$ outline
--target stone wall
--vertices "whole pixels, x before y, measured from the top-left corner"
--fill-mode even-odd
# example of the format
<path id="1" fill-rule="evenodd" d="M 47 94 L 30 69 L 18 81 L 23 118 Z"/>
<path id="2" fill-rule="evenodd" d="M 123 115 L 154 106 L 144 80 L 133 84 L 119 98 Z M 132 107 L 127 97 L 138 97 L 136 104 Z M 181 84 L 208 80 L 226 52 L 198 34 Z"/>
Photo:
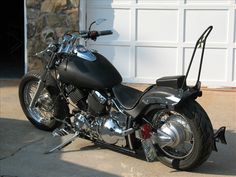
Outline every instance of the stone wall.
<path id="1" fill-rule="evenodd" d="M 44 49 L 50 41 L 54 40 L 58 40 L 66 31 L 71 30 L 78 30 L 79 26 L 79 0 L 26 0 L 27 12 L 27 41 L 28 63 L 28 69 L 31 70 L 36 69 L 40 69 L 42 66 L 40 61 L 34 57 L 34 54 Z"/>

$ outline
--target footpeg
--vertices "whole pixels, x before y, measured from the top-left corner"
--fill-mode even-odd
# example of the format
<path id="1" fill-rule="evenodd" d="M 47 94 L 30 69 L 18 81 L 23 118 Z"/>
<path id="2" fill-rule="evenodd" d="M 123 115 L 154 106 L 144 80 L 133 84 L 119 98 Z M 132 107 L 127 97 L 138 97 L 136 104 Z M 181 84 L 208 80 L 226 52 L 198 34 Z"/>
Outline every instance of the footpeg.
<path id="1" fill-rule="evenodd" d="M 214 151 L 218 151 L 216 146 L 216 142 L 221 142 L 223 144 L 227 144 L 225 136 L 225 133 L 226 127 L 221 127 L 221 128 L 217 130 L 217 131 L 214 135 L 213 149 Z"/>
<path id="2" fill-rule="evenodd" d="M 71 134 L 71 130 L 67 128 L 63 127 L 65 128 L 59 128 L 61 129 L 58 128 L 53 131 L 52 134 L 54 137 L 59 136 L 65 136 Z"/>

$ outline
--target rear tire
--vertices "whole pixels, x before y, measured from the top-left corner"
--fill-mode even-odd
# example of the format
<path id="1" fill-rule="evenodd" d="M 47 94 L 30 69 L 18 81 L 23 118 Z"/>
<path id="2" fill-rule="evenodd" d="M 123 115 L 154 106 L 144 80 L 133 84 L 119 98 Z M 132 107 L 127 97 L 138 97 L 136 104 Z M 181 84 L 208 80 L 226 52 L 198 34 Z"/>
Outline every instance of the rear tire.
<path id="1" fill-rule="evenodd" d="M 175 110 L 177 113 L 184 117 L 186 121 L 189 125 L 191 129 L 194 138 L 194 142 L 191 150 L 188 155 L 187 155 L 181 159 L 174 158 L 169 156 L 158 146 L 157 148 L 158 160 L 164 164 L 172 168 L 174 168 L 180 170 L 191 170 L 197 167 L 207 160 L 210 155 L 212 151 L 213 143 L 213 130 L 212 125 L 209 118 L 207 114 L 204 110 L 196 101 L 192 100 L 189 100 L 185 102 Z"/>
<path id="2" fill-rule="evenodd" d="M 55 117 L 62 120 L 66 118 L 67 117 L 69 113 L 69 109 L 67 103 L 66 105 L 66 101 L 59 96 L 59 89 L 54 85 L 52 80 L 48 80 L 44 92 L 49 97 L 43 98 L 45 99 L 44 101 L 48 102 L 48 100 L 51 100 L 51 110 L 46 110 L 42 108 L 37 107 L 35 108 L 29 108 L 29 104 L 30 100 L 31 99 L 30 94 L 27 89 L 34 86 L 34 87 L 37 86 L 40 76 L 39 72 L 35 71 L 34 71 L 27 73 L 22 79 L 19 86 L 19 98 L 22 109 L 25 114 L 27 118 L 33 125 L 39 129 L 47 131 L 53 131 L 53 130 L 61 125 L 61 122 L 55 120 L 54 117 Z M 41 106 L 47 109 L 50 106 L 46 105 Z"/>

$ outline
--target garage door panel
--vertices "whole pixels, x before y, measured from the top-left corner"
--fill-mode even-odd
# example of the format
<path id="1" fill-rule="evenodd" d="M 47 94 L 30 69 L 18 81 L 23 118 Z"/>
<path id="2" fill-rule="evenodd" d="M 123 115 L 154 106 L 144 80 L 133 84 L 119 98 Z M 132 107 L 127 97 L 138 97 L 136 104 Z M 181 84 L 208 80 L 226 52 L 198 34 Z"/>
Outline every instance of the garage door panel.
<path id="1" fill-rule="evenodd" d="M 107 7 L 105 8 L 110 7 L 114 4 L 119 4 L 117 5 L 122 4 L 129 4 L 133 1 L 131 0 L 86 0 L 87 2 L 87 7 L 89 8 L 94 7 L 92 8 L 100 7 L 104 7 L 102 8 Z"/>
<path id="2" fill-rule="evenodd" d="M 87 2 L 87 6 L 89 7 L 93 7 L 97 5 L 107 5 L 112 3 L 114 1 L 112 0 L 98 0 L 100 1 L 96 0 L 86 0 Z"/>
<path id="3" fill-rule="evenodd" d="M 89 9 L 87 19 L 88 17 L 88 26 L 93 21 L 99 18 L 104 18 L 108 20 L 99 25 L 95 25 L 94 24 L 93 29 L 100 30 L 113 30 L 113 35 L 111 35 L 103 37 L 98 38 L 98 41 L 105 41 L 109 42 L 114 41 L 130 41 L 130 11 L 125 9 Z"/>
<path id="4" fill-rule="evenodd" d="M 140 41 L 167 41 L 176 42 L 178 37 L 177 38 L 178 30 L 178 11 L 176 10 L 138 10 L 137 21 L 137 40 Z"/>
<path id="5" fill-rule="evenodd" d="M 234 58 L 233 63 L 234 71 L 233 69 L 234 76 L 233 77 L 233 81 L 236 82 L 236 49 L 234 49 Z"/>
<path id="6" fill-rule="evenodd" d="M 176 73 L 176 63 L 177 49 L 175 48 L 169 48 L 149 47 L 137 47 L 136 50 L 136 54 L 137 58 L 136 59 L 137 63 L 137 67 L 136 76 L 139 78 L 149 78 L 147 79 L 154 78 L 158 78 L 167 75 L 175 75 Z"/>
<path id="7" fill-rule="evenodd" d="M 234 30 L 235 28 L 234 33 L 234 42 L 236 45 L 236 23 L 234 21 Z M 234 12 L 234 17 L 236 20 L 236 9 Z"/>
<path id="8" fill-rule="evenodd" d="M 201 34 L 208 26 L 213 25 L 213 30 L 208 39 L 208 42 L 215 42 L 222 43 L 227 42 L 228 36 L 228 28 L 229 14 L 227 10 L 186 10 L 185 15 L 186 19 L 185 24 L 185 41 L 188 42 L 194 42 L 198 39 Z"/>
<path id="9" fill-rule="evenodd" d="M 202 68 L 201 80 L 204 81 L 226 81 L 227 73 L 226 71 L 227 67 L 227 50 L 225 49 L 205 49 L 204 58 Z M 195 81 L 198 75 L 198 71 L 200 60 L 201 52 L 199 49 L 196 53 L 192 66 L 191 70 L 189 74 L 188 80 L 193 80 Z M 186 73 L 192 54 L 193 50 L 193 48 L 188 48 L 184 50 L 184 59 L 185 59 L 184 63 L 185 73 Z"/>
<path id="10" fill-rule="evenodd" d="M 228 4 L 233 0 L 186 0 L 186 3 L 191 4 L 214 4 L 212 5 L 217 4 Z"/>
<path id="11" fill-rule="evenodd" d="M 168 3 L 169 4 L 174 3 L 178 3 L 178 0 L 137 0 L 138 3 L 152 4 L 165 3 L 165 4 Z"/>
<path id="12" fill-rule="evenodd" d="M 113 3 L 116 4 L 130 4 L 134 1 L 132 0 L 113 0 Z"/>
<path id="13" fill-rule="evenodd" d="M 115 46 L 97 45 L 90 45 L 90 47 L 96 50 L 101 54 L 105 56 L 117 69 L 124 78 L 129 78 L 130 76 L 129 69 L 130 71 L 130 47 L 122 46 Z"/>

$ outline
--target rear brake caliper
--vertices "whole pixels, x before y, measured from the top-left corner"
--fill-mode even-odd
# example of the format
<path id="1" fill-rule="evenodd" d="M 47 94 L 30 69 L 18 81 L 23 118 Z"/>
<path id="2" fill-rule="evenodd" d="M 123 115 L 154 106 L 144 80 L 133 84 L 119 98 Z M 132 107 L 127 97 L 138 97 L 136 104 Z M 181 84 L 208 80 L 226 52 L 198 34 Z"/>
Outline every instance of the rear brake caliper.
<path id="1" fill-rule="evenodd" d="M 140 129 L 136 131 L 136 137 L 141 140 L 143 149 L 146 157 L 146 160 L 149 162 L 155 161 L 155 160 L 157 157 L 156 150 L 154 146 L 151 138 L 152 134 L 152 126 L 150 124 L 146 123 L 147 124 L 143 124 L 140 128 Z"/>

